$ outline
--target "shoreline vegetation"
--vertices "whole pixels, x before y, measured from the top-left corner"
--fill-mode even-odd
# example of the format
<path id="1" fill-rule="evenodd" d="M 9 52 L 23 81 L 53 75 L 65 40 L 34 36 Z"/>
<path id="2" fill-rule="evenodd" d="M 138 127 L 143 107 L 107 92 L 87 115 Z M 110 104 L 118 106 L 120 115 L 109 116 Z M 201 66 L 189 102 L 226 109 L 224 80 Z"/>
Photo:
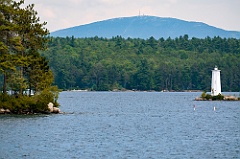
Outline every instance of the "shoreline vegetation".
<path id="1" fill-rule="evenodd" d="M 0 73 L 1 83 L 0 100 L 0 113 L 5 114 L 26 114 L 53 113 L 60 112 L 59 105 L 57 101 L 59 92 L 57 86 L 53 86 L 52 84 L 54 80 L 53 74 L 45 57 L 41 56 L 39 52 L 47 49 L 48 40 L 46 37 L 50 32 L 45 28 L 46 22 L 40 23 L 40 19 L 37 15 L 37 13 L 34 9 L 34 4 L 27 5 L 26 7 L 22 7 L 24 0 L 17 1 L 11 0 L 2 0 L 0 6 L 0 22 L 1 26 L 0 29 Z M 49 103 L 52 103 L 52 111 L 49 106 Z"/>
<path id="2" fill-rule="evenodd" d="M 231 95 L 226 95 L 220 94 L 216 96 L 212 96 L 211 94 L 206 94 L 208 93 L 204 92 L 201 94 L 201 97 L 196 97 L 195 100 L 198 101 L 240 101 L 240 97 L 238 97 Z"/>
<path id="3" fill-rule="evenodd" d="M 48 50 L 40 53 L 49 60 L 49 66 L 52 68 L 54 76 L 54 82 L 59 88 L 64 90 L 73 89 L 85 89 L 97 91 L 106 91 L 116 89 L 125 89 L 130 90 L 134 89 L 141 90 L 153 90 L 157 91 L 166 90 L 210 90 L 211 73 L 212 67 L 216 65 L 220 67 L 222 76 L 221 81 L 223 91 L 228 92 L 239 92 L 240 71 L 235 71 L 240 69 L 239 61 L 240 55 L 240 39 L 226 39 L 219 37 L 201 39 L 193 38 L 189 38 L 187 34 L 174 39 L 156 39 L 152 37 L 148 39 L 135 39 L 129 38 L 125 39 L 119 36 L 108 39 L 98 37 L 86 38 L 64 37 L 66 38 L 49 37 Z"/>
<path id="4" fill-rule="evenodd" d="M 107 92 L 202 92 L 202 90 L 163 90 L 159 91 L 155 90 L 143 90 L 131 89 L 133 90 L 125 89 L 115 89 L 111 90 L 107 90 Z M 83 89 L 85 90 L 81 89 L 73 89 L 71 90 L 64 90 L 64 91 L 79 92 L 100 92 L 102 91 L 98 91 L 89 89 Z"/>
<path id="5" fill-rule="evenodd" d="M 27 95 L 12 95 L 0 93 L 0 114 L 18 114 L 20 115 L 27 114 L 31 115 L 36 114 L 44 114 L 55 113 L 59 113 L 61 112 L 59 108 L 57 108 L 61 105 L 57 102 L 59 92 L 57 91 L 53 92 L 51 91 L 45 90 L 41 92 L 31 96 Z"/>

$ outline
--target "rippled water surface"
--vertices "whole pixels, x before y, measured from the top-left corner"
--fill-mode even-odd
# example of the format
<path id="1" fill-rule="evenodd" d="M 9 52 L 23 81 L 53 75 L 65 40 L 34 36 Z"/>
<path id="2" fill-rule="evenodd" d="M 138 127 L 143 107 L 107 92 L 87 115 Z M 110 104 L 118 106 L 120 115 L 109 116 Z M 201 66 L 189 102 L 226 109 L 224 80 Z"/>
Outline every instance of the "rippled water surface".
<path id="1" fill-rule="evenodd" d="M 144 158 L 177 158 L 181 159 L 186 158 L 240 158 L 240 102 L 206 101 L 194 101 L 193 99 L 202 93 L 175 93 L 145 92 L 62 92 L 59 97 L 59 101 L 61 105 L 61 110 L 69 114 L 28 116 L 12 116 L 0 115 L 0 159 L 23 158 L 35 159 L 44 158 L 50 159 L 59 158 L 64 158 L 101 159 Z M 192 107 L 196 105 L 196 110 Z M 216 107 L 215 112 L 212 107 Z"/>

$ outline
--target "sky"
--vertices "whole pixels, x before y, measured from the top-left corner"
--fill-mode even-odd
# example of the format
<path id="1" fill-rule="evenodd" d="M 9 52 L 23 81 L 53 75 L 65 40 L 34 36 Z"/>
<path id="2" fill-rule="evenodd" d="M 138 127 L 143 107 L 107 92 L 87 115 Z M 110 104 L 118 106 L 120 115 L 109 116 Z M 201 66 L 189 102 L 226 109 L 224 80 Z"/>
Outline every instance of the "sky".
<path id="1" fill-rule="evenodd" d="M 171 17 L 179 19 L 188 21 L 192 21 L 203 22 L 209 25 L 226 30 L 240 31 L 240 0 L 25 0 L 25 5 L 30 4 L 35 4 L 34 9 L 38 12 L 38 16 L 41 20 L 41 22 L 45 21 L 48 23 L 46 27 L 50 32 L 71 27 L 82 25 L 94 22 L 113 18 L 134 16 L 141 15 L 145 15 L 163 17 Z"/>

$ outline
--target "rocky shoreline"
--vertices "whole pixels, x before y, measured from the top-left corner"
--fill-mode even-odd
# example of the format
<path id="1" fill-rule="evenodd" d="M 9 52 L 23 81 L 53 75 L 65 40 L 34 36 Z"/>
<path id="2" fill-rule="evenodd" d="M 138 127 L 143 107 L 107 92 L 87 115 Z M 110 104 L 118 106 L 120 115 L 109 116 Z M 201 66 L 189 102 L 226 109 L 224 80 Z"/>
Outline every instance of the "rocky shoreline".
<path id="1" fill-rule="evenodd" d="M 48 105 L 48 111 L 45 111 L 41 113 L 36 113 L 29 111 L 24 111 L 20 113 L 17 114 L 21 115 L 27 115 L 42 114 L 49 114 L 53 113 L 54 114 L 58 114 L 62 113 L 60 109 L 61 108 L 55 107 L 54 106 L 54 105 L 51 101 Z M 0 110 L 0 114 L 15 114 L 17 113 L 12 112 L 8 109 L 1 108 Z"/>
<path id="2" fill-rule="evenodd" d="M 11 111 L 9 109 L 5 109 L 1 108 L 0 110 L 0 114 L 11 114 Z"/>
<path id="3" fill-rule="evenodd" d="M 54 113 L 57 114 L 61 112 L 59 108 L 58 107 L 54 107 L 54 105 L 51 101 L 48 105 L 48 110 L 49 108 L 50 113 Z"/>
<path id="4" fill-rule="evenodd" d="M 240 98 L 238 98 L 234 96 L 225 96 L 223 97 L 225 98 L 221 99 L 214 100 L 210 98 L 210 99 L 205 98 L 201 97 L 197 97 L 196 96 L 195 101 L 240 101 Z"/>

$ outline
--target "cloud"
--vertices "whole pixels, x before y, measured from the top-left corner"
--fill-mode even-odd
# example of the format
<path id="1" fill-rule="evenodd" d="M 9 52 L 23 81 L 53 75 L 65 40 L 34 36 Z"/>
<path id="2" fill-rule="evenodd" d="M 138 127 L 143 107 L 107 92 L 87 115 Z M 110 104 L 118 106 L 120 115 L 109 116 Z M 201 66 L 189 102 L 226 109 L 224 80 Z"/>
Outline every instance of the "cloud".
<path id="1" fill-rule="evenodd" d="M 53 8 L 51 7 L 46 6 L 41 4 L 39 4 L 36 8 L 37 12 L 39 9 L 40 11 L 44 10 L 44 12 L 41 12 L 41 16 L 42 15 L 47 18 L 49 19 L 52 18 L 56 18 L 57 16 L 55 13 Z"/>

